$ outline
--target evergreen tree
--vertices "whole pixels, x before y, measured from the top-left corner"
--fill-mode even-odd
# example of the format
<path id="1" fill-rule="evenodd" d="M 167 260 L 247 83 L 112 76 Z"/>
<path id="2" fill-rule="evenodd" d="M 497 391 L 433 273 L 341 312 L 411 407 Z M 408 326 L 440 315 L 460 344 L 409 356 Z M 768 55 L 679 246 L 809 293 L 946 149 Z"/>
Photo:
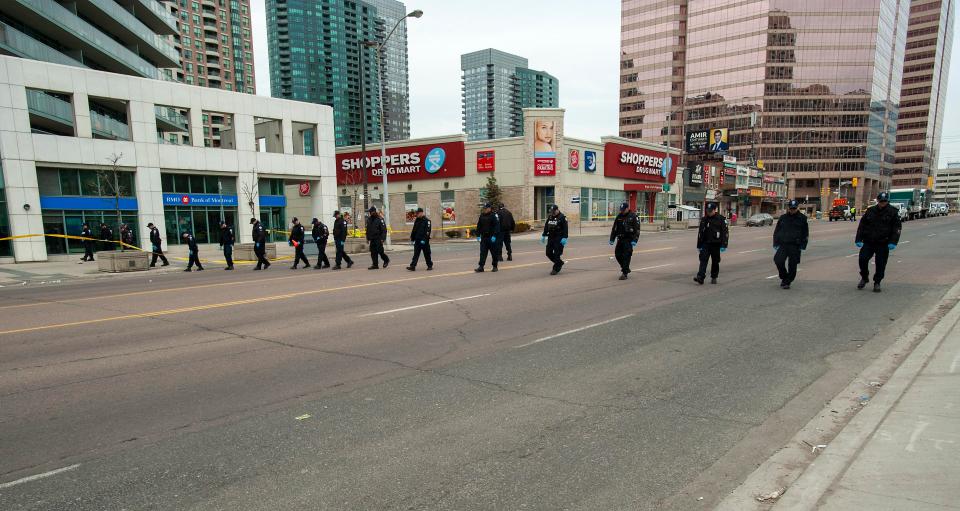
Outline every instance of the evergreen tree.
<path id="1" fill-rule="evenodd" d="M 483 202 L 489 203 L 495 207 L 502 203 L 502 191 L 498 184 L 494 174 L 491 173 L 488 177 L 487 182 L 483 190 L 484 190 Z"/>

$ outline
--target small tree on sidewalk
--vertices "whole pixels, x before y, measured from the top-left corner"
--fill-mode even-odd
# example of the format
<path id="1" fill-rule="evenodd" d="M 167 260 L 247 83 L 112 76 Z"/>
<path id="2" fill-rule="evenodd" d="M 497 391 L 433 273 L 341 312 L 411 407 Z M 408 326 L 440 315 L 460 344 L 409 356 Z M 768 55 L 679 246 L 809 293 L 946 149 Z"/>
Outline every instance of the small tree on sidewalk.
<path id="1" fill-rule="evenodd" d="M 495 207 L 501 203 L 502 203 L 502 191 L 497 182 L 495 177 L 492 173 L 487 177 L 487 182 L 483 190 L 482 201 L 490 203 Z"/>
<path id="2" fill-rule="evenodd" d="M 121 227 L 123 223 L 121 214 L 120 203 L 121 197 L 128 196 L 133 192 L 120 180 L 121 171 L 119 163 L 123 156 L 122 152 L 119 154 L 113 153 L 106 159 L 110 169 L 100 169 L 96 171 L 96 182 L 95 187 L 100 197 L 109 197 L 112 199 L 116 216 L 115 235 L 119 236 L 121 231 Z"/>

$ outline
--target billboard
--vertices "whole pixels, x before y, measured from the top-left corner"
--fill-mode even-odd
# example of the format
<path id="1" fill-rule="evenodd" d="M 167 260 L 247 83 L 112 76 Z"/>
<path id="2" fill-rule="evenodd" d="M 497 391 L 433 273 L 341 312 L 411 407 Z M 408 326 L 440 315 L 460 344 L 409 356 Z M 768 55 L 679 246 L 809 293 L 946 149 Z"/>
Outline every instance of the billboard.
<path id="1" fill-rule="evenodd" d="M 430 179 L 443 179 L 465 176 L 464 141 L 438 144 L 410 146 L 388 148 L 385 163 L 388 181 L 400 181 Z M 369 152 L 364 160 L 359 152 L 337 154 L 337 185 L 354 185 L 362 182 L 364 168 L 368 175 L 368 181 L 380 181 L 382 177 L 382 159 L 379 153 L 373 154 Z"/>
<path id="2" fill-rule="evenodd" d="M 495 171 L 495 151 L 492 150 L 477 151 L 477 172 L 490 172 Z"/>
<path id="3" fill-rule="evenodd" d="M 686 182 L 688 186 L 695 187 L 701 187 L 704 183 L 704 168 L 702 163 L 698 162 L 689 162 L 687 166 Z"/>
<path id="4" fill-rule="evenodd" d="M 606 143 L 605 148 L 605 161 L 604 176 L 609 177 L 663 183 L 675 182 L 677 169 L 677 160 L 665 152 L 636 147 L 615 143 Z"/>
<path id="5" fill-rule="evenodd" d="M 709 141 L 709 152 L 726 152 L 729 150 L 728 137 L 728 128 L 713 128 L 710 130 Z"/>
<path id="6" fill-rule="evenodd" d="M 698 130 L 696 131 L 688 131 L 686 139 L 686 149 L 687 153 L 694 153 L 692 154 L 708 152 L 710 145 L 710 130 Z"/>
<path id="7" fill-rule="evenodd" d="M 534 176 L 552 176 L 556 175 L 556 123 L 554 120 L 542 119 L 534 119 Z"/>

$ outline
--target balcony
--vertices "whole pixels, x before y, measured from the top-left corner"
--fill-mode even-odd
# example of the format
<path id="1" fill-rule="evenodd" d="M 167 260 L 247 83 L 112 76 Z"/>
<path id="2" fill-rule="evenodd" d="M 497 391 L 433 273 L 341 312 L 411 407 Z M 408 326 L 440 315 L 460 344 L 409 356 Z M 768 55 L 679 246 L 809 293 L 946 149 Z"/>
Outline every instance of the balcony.
<path id="1" fill-rule="evenodd" d="M 85 67 L 81 62 L 48 46 L 25 34 L 5 24 L 0 21 L 0 49 L 17 56 L 37 60 L 78 67 Z"/>
<path id="2" fill-rule="evenodd" d="M 167 11 L 163 3 L 153 0 L 121 0 L 120 3 L 124 5 L 129 5 L 129 10 L 139 19 L 155 33 L 163 35 L 171 35 L 177 33 L 177 23 L 176 18 Z"/>
<path id="3" fill-rule="evenodd" d="M 175 109 L 170 107 L 162 106 L 155 106 L 155 114 L 158 130 L 167 133 L 185 133 L 189 132 L 187 118 Z"/>
<path id="4" fill-rule="evenodd" d="M 100 138 L 116 140 L 130 140 L 130 128 L 126 123 L 105 114 L 91 110 L 90 112 L 91 126 L 95 138 Z"/>
<path id="5" fill-rule="evenodd" d="M 26 89 L 26 93 L 31 130 L 35 133 L 44 133 L 70 136 L 74 136 L 74 112 L 69 96 L 35 89 Z"/>
<path id="6" fill-rule="evenodd" d="M 76 7 L 78 12 L 86 15 L 111 32 L 129 47 L 134 45 L 143 54 L 162 67 L 175 67 L 180 65 L 179 54 L 170 43 L 168 38 L 155 33 L 136 17 L 113 0 L 77 0 Z"/>

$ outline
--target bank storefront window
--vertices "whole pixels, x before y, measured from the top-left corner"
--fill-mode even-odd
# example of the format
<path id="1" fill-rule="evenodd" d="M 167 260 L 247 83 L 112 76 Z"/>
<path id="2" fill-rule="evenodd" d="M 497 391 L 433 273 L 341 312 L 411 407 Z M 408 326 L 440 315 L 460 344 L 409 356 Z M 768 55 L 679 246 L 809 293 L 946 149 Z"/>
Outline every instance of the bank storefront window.
<path id="1" fill-rule="evenodd" d="M 8 217 L 7 202 L 5 195 L 5 189 L 2 168 L 0 168 L 0 239 L 11 236 L 11 230 Z M 0 257 L 7 257 L 12 256 L 12 250 L 11 241 L 7 240 L 5 241 L 0 241 Z"/>
<path id="2" fill-rule="evenodd" d="M 264 178 L 259 180 L 259 191 L 260 219 L 264 228 L 268 230 L 268 240 L 274 242 L 286 242 L 289 236 L 287 231 L 289 227 L 285 214 L 286 199 L 285 194 L 285 183 L 284 179 Z"/>
<path id="3" fill-rule="evenodd" d="M 235 177 L 204 175 L 195 175 L 163 173 L 161 178 L 164 206 L 164 217 L 168 244 L 173 245 L 183 244 L 182 234 L 186 232 L 192 233 L 198 243 L 220 243 L 220 222 L 224 220 L 237 231 L 237 209 L 238 201 Z"/>
<path id="4" fill-rule="evenodd" d="M 582 188 L 580 197 L 581 203 L 581 219 L 589 221 L 611 221 L 616 218 L 621 204 L 627 200 L 626 192 L 622 190 L 613 190 L 590 188 Z"/>
<path id="5" fill-rule="evenodd" d="M 135 196 L 135 176 L 133 172 L 125 171 L 115 173 L 85 169 L 57 168 L 37 168 L 37 175 L 44 234 L 80 236 L 83 223 L 87 223 L 98 239 L 100 235 L 101 224 L 105 224 L 113 231 L 113 240 L 119 240 L 119 225 L 124 222 L 134 230 L 135 239 L 139 239 L 141 234 L 136 231 L 138 225 L 137 200 Z M 83 253 L 83 240 L 47 236 L 45 242 L 48 254 Z M 101 244 L 97 245 L 99 250 L 115 250 L 120 248 L 119 244 Z M 119 191 L 119 200 L 113 196 L 115 189 Z"/>

